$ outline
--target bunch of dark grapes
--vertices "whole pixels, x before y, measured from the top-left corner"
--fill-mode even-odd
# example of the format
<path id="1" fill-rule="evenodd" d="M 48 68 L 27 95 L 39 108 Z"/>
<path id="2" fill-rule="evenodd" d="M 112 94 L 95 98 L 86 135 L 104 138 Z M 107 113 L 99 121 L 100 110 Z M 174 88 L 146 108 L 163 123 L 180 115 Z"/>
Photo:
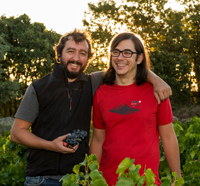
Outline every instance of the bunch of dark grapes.
<path id="1" fill-rule="evenodd" d="M 69 148 L 73 148 L 74 146 L 79 144 L 83 139 L 84 141 L 84 139 L 87 135 L 87 131 L 81 130 L 77 129 L 79 130 L 73 130 L 73 131 L 70 136 L 69 134 L 66 138 L 66 139 L 63 140 L 63 145 Z"/>

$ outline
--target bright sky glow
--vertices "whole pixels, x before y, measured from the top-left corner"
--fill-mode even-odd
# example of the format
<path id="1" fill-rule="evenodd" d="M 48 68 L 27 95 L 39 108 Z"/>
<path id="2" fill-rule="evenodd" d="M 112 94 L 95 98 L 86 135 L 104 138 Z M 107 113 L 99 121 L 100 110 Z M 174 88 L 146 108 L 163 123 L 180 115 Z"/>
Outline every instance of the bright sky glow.
<path id="1" fill-rule="evenodd" d="M 47 30 L 53 30 L 60 34 L 64 34 L 76 28 L 82 28 L 83 26 L 82 21 L 84 17 L 84 11 L 88 11 L 88 3 L 90 2 L 95 3 L 101 0 L 53 0 L 55 1 L 49 0 L 50 1 L 44 0 L 36 0 L 32 1 L 28 0 L 2 0 L 0 8 L 0 16 L 5 14 L 6 18 L 12 16 L 17 17 L 25 13 L 30 17 L 32 23 L 34 22 L 38 22 L 42 23 L 46 26 Z M 173 0 L 169 0 L 168 7 L 172 7 L 172 9 L 179 10 L 181 9 L 181 6 Z M 116 2 L 121 2 L 121 0 L 116 0 Z"/>

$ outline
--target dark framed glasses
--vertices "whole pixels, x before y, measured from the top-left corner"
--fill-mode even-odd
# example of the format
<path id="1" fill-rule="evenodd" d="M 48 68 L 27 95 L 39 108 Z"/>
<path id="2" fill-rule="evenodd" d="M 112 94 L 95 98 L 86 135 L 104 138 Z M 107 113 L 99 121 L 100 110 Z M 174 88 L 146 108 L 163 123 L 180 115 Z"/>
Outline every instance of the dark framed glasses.
<path id="1" fill-rule="evenodd" d="M 117 49 L 115 49 L 111 51 L 111 55 L 114 57 L 118 57 L 120 54 L 121 52 L 123 56 L 123 57 L 128 58 L 132 57 L 133 54 L 137 54 L 137 52 L 134 52 L 128 49 L 121 51 Z"/>

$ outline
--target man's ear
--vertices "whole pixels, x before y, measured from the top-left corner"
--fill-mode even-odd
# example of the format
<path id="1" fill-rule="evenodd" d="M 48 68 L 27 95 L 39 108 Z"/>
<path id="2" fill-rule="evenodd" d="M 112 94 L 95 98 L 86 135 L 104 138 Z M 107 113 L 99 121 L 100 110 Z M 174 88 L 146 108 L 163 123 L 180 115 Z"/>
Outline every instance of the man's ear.
<path id="1" fill-rule="evenodd" d="M 142 53 L 138 55 L 137 63 L 138 65 L 142 62 L 144 58 L 144 54 Z"/>
<path id="2" fill-rule="evenodd" d="M 61 58 L 62 57 L 58 56 L 57 61 L 59 63 L 61 63 Z"/>

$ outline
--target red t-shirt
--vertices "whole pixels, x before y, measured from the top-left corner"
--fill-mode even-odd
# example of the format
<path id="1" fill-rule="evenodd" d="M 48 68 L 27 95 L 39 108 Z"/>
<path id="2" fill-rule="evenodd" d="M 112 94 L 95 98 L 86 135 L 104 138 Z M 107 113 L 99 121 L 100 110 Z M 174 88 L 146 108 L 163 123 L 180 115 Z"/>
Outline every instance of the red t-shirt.
<path id="1" fill-rule="evenodd" d="M 127 86 L 111 85 L 107 85 L 105 84 L 99 87 L 93 99 L 93 127 L 106 130 L 106 136 L 103 145 L 103 152 L 99 170 L 103 172 L 103 175 L 109 186 L 116 185 L 118 174 L 116 174 L 117 167 L 124 158 L 129 157 L 135 160 L 134 164 L 141 164 L 140 174 L 144 173 L 144 168 L 150 168 L 156 176 L 156 180 L 155 184 L 160 185 L 159 174 L 158 176 L 159 158 L 160 158 L 159 151 L 159 138 L 158 125 L 165 125 L 171 123 L 173 120 L 171 105 L 169 99 L 165 99 L 159 106 L 153 92 L 153 86 L 147 82 L 137 87 L 136 83 Z"/>

